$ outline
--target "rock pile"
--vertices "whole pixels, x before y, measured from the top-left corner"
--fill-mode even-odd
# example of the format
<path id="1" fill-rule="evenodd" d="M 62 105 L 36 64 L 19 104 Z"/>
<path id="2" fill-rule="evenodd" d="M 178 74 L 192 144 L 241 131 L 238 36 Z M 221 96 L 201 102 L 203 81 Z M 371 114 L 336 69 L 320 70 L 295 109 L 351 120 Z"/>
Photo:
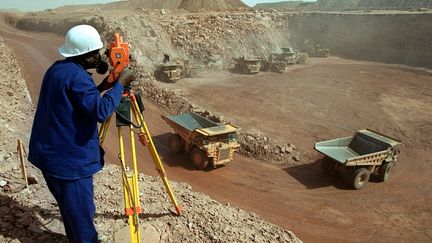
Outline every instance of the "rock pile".
<path id="1" fill-rule="evenodd" d="M 230 9 L 247 8 L 247 4 L 246 6 L 241 0 L 183 0 L 179 7 L 180 8 L 192 10 L 197 9 L 208 9 L 219 10 Z"/>
<path id="2" fill-rule="evenodd" d="M 305 161 L 304 156 L 301 152 L 297 151 L 295 146 L 289 143 L 285 144 L 275 144 L 272 139 L 264 136 L 258 133 L 246 132 L 242 132 L 239 138 L 239 141 L 241 145 L 239 152 L 244 155 L 255 158 L 260 160 L 273 162 L 276 163 L 282 163 L 286 165 L 297 165 L 301 163 L 301 161 Z"/>
<path id="3" fill-rule="evenodd" d="M 321 10 L 352 10 L 357 8 L 359 3 L 362 0 L 319 0 L 317 4 L 318 8 Z"/>
<path id="4" fill-rule="evenodd" d="M 254 57 L 262 57 L 267 55 L 272 51 L 282 46 L 287 45 L 284 34 L 288 35 L 285 31 L 284 26 L 275 24 L 284 16 L 275 13 L 235 13 L 231 14 L 215 14 L 202 16 L 197 15 L 172 16 L 168 19 L 160 19 L 159 23 L 171 37 L 171 41 L 178 51 L 183 54 L 188 58 L 212 68 L 225 68 L 230 67 L 233 63 L 232 58 L 241 56 Z M 281 34 L 277 35 L 275 30 L 279 30 Z M 271 27 L 272 34 L 269 33 Z"/>
<path id="5" fill-rule="evenodd" d="M 201 9 L 214 10 L 222 10 L 244 8 L 248 8 L 241 0 L 166 0 L 162 1 L 158 0 L 148 0 L 144 1 L 140 0 L 130 0 L 126 2 L 115 2 L 107 4 L 97 6 L 104 9 L 151 9 L 180 9 L 197 10 Z"/>

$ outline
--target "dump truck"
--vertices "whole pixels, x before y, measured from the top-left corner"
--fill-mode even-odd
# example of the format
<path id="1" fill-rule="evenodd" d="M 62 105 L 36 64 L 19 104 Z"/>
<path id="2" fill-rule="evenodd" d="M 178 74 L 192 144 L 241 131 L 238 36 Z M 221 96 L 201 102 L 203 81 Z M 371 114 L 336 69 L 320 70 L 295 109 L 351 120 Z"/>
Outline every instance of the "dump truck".
<path id="1" fill-rule="evenodd" d="M 285 59 L 288 65 L 293 65 L 297 63 L 297 52 L 293 49 L 295 48 L 288 47 L 286 48 L 281 48 L 282 52 L 282 55 Z"/>
<path id="2" fill-rule="evenodd" d="M 297 50 L 291 47 L 286 47 L 288 48 L 281 48 L 282 52 L 282 57 L 284 57 L 288 64 L 289 65 L 298 64 L 302 64 L 306 63 L 307 58 L 309 57 L 307 53 L 305 52 L 300 52 Z"/>
<path id="3" fill-rule="evenodd" d="M 321 165 L 323 170 L 328 173 L 333 175 L 340 174 L 351 187 L 358 190 L 364 188 L 372 175 L 377 177 L 381 181 L 386 181 L 400 153 L 400 149 L 401 141 L 372 130 L 366 129 L 355 132 L 353 136 L 346 137 L 329 140 L 315 143 L 314 149 L 326 156 L 322 161 Z"/>
<path id="4" fill-rule="evenodd" d="M 313 51 L 310 54 L 309 52 L 309 56 L 316 57 L 326 58 L 327 57 L 330 55 L 330 49 L 326 48 L 321 48 L 321 46 L 320 44 L 316 44 L 314 47 Z"/>
<path id="5" fill-rule="evenodd" d="M 178 62 L 180 66 L 181 70 L 181 77 L 184 78 L 194 78 L 198 76 L 198 69 L 196 66 L 192 65 L 192 63 L 189 59 L 185 59 Z"/>
<path id="6" fill-rule="evenodd" d="M 175 131 L 170 137 L 168 143 L 170 150 L 175 153 L 180 153 L 184 152 L 189 153 L 192 165 L 197 169 L 201 170 L 206 168 L 209 166 L 214 168 L 232 161 L 234 153 L 241 146 L 238 142 L 238 127 L 232 124 L 218 124 L 204 117 L 192 112 L 184 113 L 186 114 L 168 116 L 162 115 L 162 119 Z"/>
<path id="7" fill-rule="evenodd" d="M 329 56 L 330 54 L 330 49 L 326 48 L 322 48 L 320 44 L 318 43 L 313 44 L 307 40 L 305 40 L 303 44 L 303 51 L 304 51 L 311 57 L 320 57 L 324 58 Z"/>
<path id="8" fill-rule="evenodd" d="M 182 76 L 182 69 L 180 64 L 168 62 L 169 63 L 163 63 L 159 64 L 157 68 L 154 72 L 154 76 L 157 80 L 165 82 L 175 82 L 181 78 Z"/>
<path id="9" fill-rule="evenodd" d="M 192 62 L 188 59 L 175 58 L 175 62 L 170 60 L 170 56 L 168 54 L 164 54 L 163 63 L 159 64 L 154 72 L 154 77 L 158 80 L 165 82 L 175 82 L 180 79 L 185 78 L 192 78 L 198 76 L 198 68 L 192 65 Z"/>
<path id="10" fill-rule="evenodd" d="M 240 58 L 233 58 L 233 60 L 237 63 L 234 65 L 233 72 L 243 74 L 258 74 L 261 68 L 261 60 L 259 59 L 251 58 L 247 59 L 243 57 L 238 57 Z"/>
<path id="11" fill-rule="evenodd" d="M 280 53 L 271 53 L 267 59 L 263 59 L 261 63 L 261 71 L 269 72 L 277 72 L 281 73 L 285 71 L 286 71 L 287 66 L 287 62 L 285 61 Z"/>

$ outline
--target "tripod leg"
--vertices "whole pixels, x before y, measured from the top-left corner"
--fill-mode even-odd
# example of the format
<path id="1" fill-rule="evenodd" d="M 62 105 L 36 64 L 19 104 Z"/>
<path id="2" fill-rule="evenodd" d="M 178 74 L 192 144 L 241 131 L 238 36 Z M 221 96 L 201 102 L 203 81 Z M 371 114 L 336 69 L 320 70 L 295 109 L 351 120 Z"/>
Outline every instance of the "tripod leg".
<path id="1" fill-rule="evenodd" d="M 137 214 L 141 213 L 140 199 L 139 196 L 138 177 L 138 171 L 136 157 L 135 143 L 134 134 L 132 127 L 133 126 L 130 126 L 129 131 L 132 156 L 133 168 L 133 179 L 132 177 L 133 183 L 132 182 L 133 190 L 133 198 L 134 203 L 133 207 L 134 207 Z"/>
<path id="2" fill-rule="evenodd" d="M 171 201 L 175 208 L 177 215 L 181 215 L 181 208 L 178 204 L 172 190 L 166 174 L 155 146 L 153 142 L 144 119 L 140 110 L 136 99 L 134 95 L 131 95 L 131 100 L 133 109 L 132 110 L 136 121 L 141 125 L 140 130 L 141 133 L 145 134 L 149 142 L 148 148 L 151 155 L 156 168 L 163 182 Z"/>
<path id="3" fill-rule="evenodd" d="M 141 211 L 140 202 L 138 196 L 139 196 L 137 180 L 135 179 L 137 178 L 136 173 L 130 173 L 126 168 L 124 157 L 125 157 L 122 131 L 121 127 L 118 127 L 119 149 L 120 151 L 119 158 L 121 161 L 122 175 L 123 187 L 124 191 L 125 213 L 128 218 L 128 222 L 130 231 L 130 238 L 132 243 L 140 243 L 139 219 L 138 215 Z M 129 129 L 132 131 L 132 128 Z"/>
<path id="4" fill-rule="evenodd" d="M 112 116 L 112 115 L 103 123 L 102 124 L 99 131 L 99 135 L 100 145 L 102 146 L 106 137 L 106 135 L 108 131 L 110 123 Z"/>

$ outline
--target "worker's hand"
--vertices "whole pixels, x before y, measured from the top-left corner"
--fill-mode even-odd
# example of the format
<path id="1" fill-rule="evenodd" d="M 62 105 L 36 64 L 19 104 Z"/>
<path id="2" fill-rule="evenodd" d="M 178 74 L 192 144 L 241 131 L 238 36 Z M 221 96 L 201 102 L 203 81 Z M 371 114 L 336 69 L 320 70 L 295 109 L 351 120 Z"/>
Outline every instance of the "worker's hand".
<path id="1" fill-rule="evenodd" d="M 120 84 L 124 86 L 129 84 L 136 79 L 137 75 L 136 71 L 130 68 L 131 67 L 126 67 L 121 73 L 118 82 L 120 82 Z"/>

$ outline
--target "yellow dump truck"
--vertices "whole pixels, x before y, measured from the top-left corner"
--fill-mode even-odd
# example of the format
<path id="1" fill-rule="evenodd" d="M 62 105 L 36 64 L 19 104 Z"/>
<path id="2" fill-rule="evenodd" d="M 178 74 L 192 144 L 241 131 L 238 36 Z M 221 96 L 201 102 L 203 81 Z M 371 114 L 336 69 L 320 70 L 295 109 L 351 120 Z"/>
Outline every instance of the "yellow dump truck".
<path id="1" fill-rule="evenodd" d="M 249 58 L 239 57 L 241 58 L 234 58 L 232 59 L 236 62 L 232 71 L 235 73 L 246 74 L 258 74 L 261 68 L 261 59 Z"/>
<path id="2" fill-rule="evenodd" d="M 191 112 L 186 114 L 168 116 L 162 115 L 162 119 L 166 121 L 169 126 L 174 130 L 174 132 L 169 139 L 168 144 L 171 151 L 175 153 L 188 152 L 190 155 L 192 165 L 197 169 L 204 169 L 210 165 L 213 168 L 232 161 L 234 152 L 240 147 L 238 140 L 238 127 L 231 124 L 218 124 L 210 120 L 195 113 Z"/>
<path id="3" fill-rule="evenodd" d="M 263 59 L 261 63 L 261 71 L 270 72 L 276 72 L 281 73 L 285 71 L 286 71 L 287 65 L 288 65 L 286 61 L 283 57 L 282 54 L 276 53 L 271 53 L 267 59 Z"/>
<path id="4" fill-rule="evenodd" d="M 154 75 L 155 78 L 160 81 L 167 82 L 175 82 L 181 78 L 182 76 L 182 66 L 176 63 L 163 63 L 158 65 L 157 70 L 155 70 Z"/>
<path id="5" fill-rule="evenodd" d="M 316 44 L 314 47 L 313 51 L 310 53 L 308 54 L 313 57 L 318 57 L 325 58 L 329 56 L 330 54 L 330 49 L 326 48 L 321 48 L 321 46 L 320 44 Z"/>
<path id="6" fill-rule="evenodd" d="M 198 68 L 192 65 L 191 61 L 187 59 L 183 60 L 181 59 L 177 59 L 176 62 L 165 62 L 158 65 L 156 70 L 154 72 L 154 76 L 157 80 L 165 82 L 175 82 L 183 78 L 193 78 L 198 76 Z"/>

